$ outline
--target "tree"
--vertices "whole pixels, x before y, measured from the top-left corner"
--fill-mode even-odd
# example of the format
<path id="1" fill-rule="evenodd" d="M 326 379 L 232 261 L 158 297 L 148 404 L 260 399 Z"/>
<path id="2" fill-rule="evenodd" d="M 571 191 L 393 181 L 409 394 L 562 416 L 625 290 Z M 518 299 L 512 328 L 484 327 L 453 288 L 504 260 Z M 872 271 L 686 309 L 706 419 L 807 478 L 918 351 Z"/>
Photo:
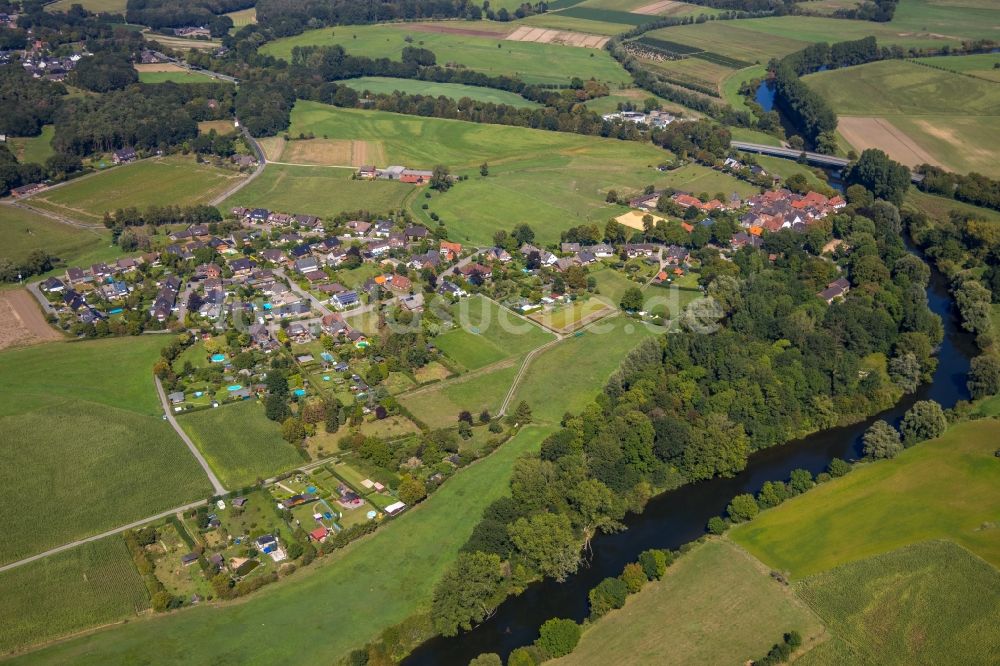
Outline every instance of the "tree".
<path id="1" fill-rule="evenodd" d="M 522 400 L 517 406 L 512 416 L 514 422 L 522 425 L 530 422 L 532 418 L 532 412 L 530 406 L 526 401 Z"/>
<path id="2" fill-rule="evenodd" d="M 973 399 L 978 399 L 1000 393 L 1000 357 L 992 354 L 983 354 L 972 359 L 968 376 L 967 385 Z"/>
<path id="3" fill-rule="evenodd" d="M 851 471 L 852 467 L 849 463 L 839 458 L 834 458 L 829 462 L 827 470 L 831 477 L 837 478 L 845 475 Z"/>
<path id="4" fill-rule="evenodd" d="M 553 618 L 545 622 L 540 629 L 540 635 L 535 644 L 550 658 L 557 658 L 571 653 L 578 643 L 581 635 L 581 628 L 576 622 L 566 619 Z"/>
<path id="5" fill-rule="evenodd" d="M 267 374 L 265 381 L 265 386 L 269 394 L 283 397 L 288 395 L 289 389 L 286 377 L 279 371 L 273 370 Z"/>
<path id="6" fill-rule="evenodd" d="M 733 499 L 727 507 L 727 513 L 734 522 L 743 522 L 753 519 L 759 512 L 759 507 L 753 495 L 748 493 L 744 493 L 733 498 Z"/>
<path id="7" fill-rule="evenodd" d="M 571 527 L 568 517 L 563 514 L 542 513 L 533 515 L 529 518 L 520 518 L 508 527 L 509 536 L 519 554 L 534 568 L 544 575 L 552 577 L 561 582 L 578 568 L 580 544 Z"/>
<path id="8" fill-rule="evenodd" d="M 724 519 L 719 516 L 714 516 L 708 520 L 706 529 L 710 534 L 719 535 L 724 534 L 728 527 L 728 525 Z"/>
<path id="9" fill-rule="evenodd" d="M 531 244 L 535 238 L 535 233 L 529 225 L 521 223 L 515 226 L 512 231 L 512 236 L 517 242 L 519 246 L 525 244 Z"/>
<path id="10" fill-rule="evenodd" d="M 947 421 L 940 404 L 932 400 L 917 401 L 905 414 L 900 426 L 900 430 L 904 444 L 909 446 L 922 441 L 936 438 L 942 435 L 947 427 Z"/>
<path id="11" fill-rule="evenodd" d="M 290 416 L 290 410 L 284 397 L 276 394 L 269 394 L 265 399 L 264 403 L 265 407 L 265 415 L 270 420 L 278 422 L 283 422 Z"/>
<path id="12" fill-rule="evenodd" d="M 605 201 L 608 203 L 617 203 L 618 198 L 618 194 L 616 190 L 608 190 Z"/>
<path id="13" fill-rule="evenodd" d="M 452 181 L 448 167 L 443 165 L 438 165 L 433 168 L 431 180 L 429 182 L 429 188 L 443 192 L 447 191 L 452 185 Z"/>
<path id="14" fill-rule="evenodd" d="M 899 206 L 902 202 L 910 183 L 910 172 L 906 167 L 890 159 L 886 153 L 878 149 L 871 148 L 863 151 L 859 160 L 848 168 L 845 181 L 850 185 L 860 184 L 870 191 L 877 198 L 883 199 Z"/>
<path id="15" fill-rule="evenodd" d="M 502 660 L 498 654 L 494 653 L 483 653 L 470 661 L 468 666 L 503 666 Z"/>
<path id="16" fill-rule="evenodd" d="M 468 553 L 464 552 L 459 554 L 453 565 L 449 567 L 435 587 L 431 612 L 431 616 L 436 630 L 445 636 L 455 636 L 459 628 L 467 630 L 489 617 L 506 593 L 501 559 L 498 555 L 479 552 Z"/>
<path id="17" fill-rule="evenodd" d="M 479 171 L 482 177 L 487 177 L 489 174 L 489 167 L 487 162 L 484 162 L 480 167 Z"/>
<path id="18" fill-rule="evenodd" d="M 421 481 L 408 474 L 404 474 L 401 479 L 398 490 L 399 499 L 406 504 L 412 506 L 427 496 L 425 484 Z"/>
<path id="19" fill-rule="evenodd" d="M 865 456 L 874 459 L 882 459 L 895 457 L 902 449 L 899 433 L 889 424 L 883 420 L 878 420 L 867 429 L 863 436 L 863 449 Z"/>
<path id="20" fill-rule="evenodd" d="M 324 426 L 327 433 L 336 433 L 340 426 L 340 408 L 339 404 L 334 403 L 327 406 Z"/>
<path id="21" fill-rule="evenodd" d="M 920 384 L 921 376 L 921 365 L 914 353 L 908 352 L 901 355 L 895 356 L 889 361 L 888 371 L 891 380 L 902 388 L 905 392 L 910 393 L 916 390 Z"/>
<path id="22" fill-rule="evenodd" d="M 306 436 L 306 430 L 301 420 L 289 416 L 282 424 L 282 437 L 288 442 L 297 446 L 301 445 Z"/>
<path id="23" fill-rule="evenodd" d="M 488 409 L 483 409 L 479 416 L 479 420 L 481 424 L 485 424 L 489 423 L 491 419 L 491 415 Z"/>
<path id="24" fill-rule="evenodd" d="M 620 578 L 606 578 L 588 593 L 590 603 L 591 617 L 596 618 L 601 617 L 611 610 L 620 608 L 624 605 L 628 592 L 626 585 Z"/>
<path id="25" fill-rule="evenodd" d="M 627 588 L 629 593 L 632 594 L 639 592 L 648 580 L 648 578 L 642 566 L 638 563 L 629 563 L 624 568 L 621 577 Z"/>
<path id="26" fill-rule="evenodd" d="M 634 312 L 641 311 L 643 306 L 644 300 L 642 292 L 640 288 L 635 286 L 631 286 L 626 289 L 621 299 L 620 304 L 621 309 L 628 312 Z"/>
<path id="27" fill-rule="evenodd" d="M 649 580 L 658 580 L 664 575 L 669 564 L 670 560 L 667 552 L 659 549 L 650 549 L 640 553 L 638 560 Z"/>
<path id="28" fill-rule="evenodd" d="M 812 488 L 815 484 L 812 474 L 808 470 L 802 469 L 796 469 L 791 472 L 788 487 L 796 494 L 800 494 Z"/>

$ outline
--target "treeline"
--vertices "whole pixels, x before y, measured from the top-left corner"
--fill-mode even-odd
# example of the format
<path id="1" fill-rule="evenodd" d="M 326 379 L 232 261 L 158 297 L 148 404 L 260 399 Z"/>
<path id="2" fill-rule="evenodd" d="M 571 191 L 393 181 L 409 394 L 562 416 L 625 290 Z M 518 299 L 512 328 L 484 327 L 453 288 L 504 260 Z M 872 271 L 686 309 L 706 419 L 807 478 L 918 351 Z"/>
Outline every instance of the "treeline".
<path id="1" fill-rule="evenodd" d="M 274 38 L 298 34 L 309 28 L 333 25 L 368 24 L 387 21 L 429 19 L 465 18 L 476 21 L 483 17 L 481 8 L 468 0 L 374 0 L 370 2 L 360 2 L 356 0 L 260 0 L 256 3 L 258 23 L 273 33 Z"/>
<path id="2" fill-rule="evenodd" d="M 25 3 L 17 20 L 17 27 L 22 30 L 30 30 L 32 39 L 39 39 L 46 42 L 53 47 L 68 44 L 97 40 L 115 37 L 124 38 L 127 33 L 132 33 L 141 41 L 141 34 L 122 26 L 124 19 L 121 15 L 89 12 L 78 5 L 74 5 L 64 12 L 45 11 L 45 3 Z"/>
<path id="3" fill-rule="evenodd" d="M 170 224 L 183 224 L 187 225 L 202 224 L 209 224 L 223 220 L 217 207 L 201 204 L 187 206 L 170 205 L 162 206 L 151 205 L 141 210 L 135 207 L 119 208 L 112 213 L 105 213 L 103 223 L 109 229 L 119 229 L 132 226 L 160 226 Z"/>
<path id="4" fill-rule="evenodd" d="M 64 97 L 68 93 L 62 84 L 41 79 L 33 79 L 18 62 L 6 65 L 0 65 L 0 107 L 4 108 L 0 116 L 0 133 L 18 137 L 39 135 L 43 125 L 52 123 Z"/>
<path id="5" fill-rule="evenodd" d="M 899 0 L 865 0 L 856 7 L 850 8 L 839 8 L 832 14 L 836 18 L 872 21 L 877 22 L 888 22 L 892 20 Z"/>
<path id="6" fill-rule="evenodd" d="M 447 571 L 435 591 L 432 618 L 437 631 L 449 636 L 482 620 L 503 597 L 539 577 L 565 578 L 579 567 L 581 548 L 598 533 L 621 529 L 626 512 L 640 511 L 654 492 L 714 476 L 733 476 L 744 468 L 750 453 L 812 432 L 861 419 L 894 403 L 913 381 L 871 361 L 879 356 L 916 359 L 916 373 L 933 364 L 932 351 L 942 338 L 941 320 L 928 310 L 925 291 L 929 272 L 921 261 L 907 252 L 898 229 L 898 210 L 884 201 L 867 208 L 854 207 L 828 221 L 827 235 L 845 239 L 853 251 L 837 265 L 802 249 L 802 235 L 786 232 L 766 236 L 764 249 L 742 248 L 729 262 L 705 253 L 702 276 L 711 300 L 689 309 L 679 317 L 681 331 L 667 339 L 647 339 L 629 354 L 595 401 L 578 414 L 564 416 L 561 429 L 544 440 L 538 455 L 519 459 L 510 480 L 511 495 L 491 503 L 463 549 L 465 554 Z M 829 305 L 815 295 L 838 275 L 846 275 L 854 287 L 845 299 Z"/>
<path id="7" fill-rule="evenodd" d="M 232 24 L 231 18 L 218 16 L 225 13 L 253 7 L 255 0 L 197 0 L 193 2 L 186 0 L 128 0 L 125 15 L 127 22 L 134 24 L 146 25 L 154 29 L 169 27 L 198 26 L 211 26 L 222 18 L 228 21 L 228 27 L 217 34 L 216 30 L 212 30 L 214 36 L 221 36 Z M 219 29 L 224 26 L 220 22 Z"/>
<path id="8" fill-rule="evenodd" d="M 974 172 L 964 175 L 952 173 L 934 165 L 922 164 L 915 168 L 916 172 L 922 174 L 925 178 L 917 185 L 920 190 L 954 199 L 977 206 L 1000 210 L 1000 182 L 978 173 Z"/>

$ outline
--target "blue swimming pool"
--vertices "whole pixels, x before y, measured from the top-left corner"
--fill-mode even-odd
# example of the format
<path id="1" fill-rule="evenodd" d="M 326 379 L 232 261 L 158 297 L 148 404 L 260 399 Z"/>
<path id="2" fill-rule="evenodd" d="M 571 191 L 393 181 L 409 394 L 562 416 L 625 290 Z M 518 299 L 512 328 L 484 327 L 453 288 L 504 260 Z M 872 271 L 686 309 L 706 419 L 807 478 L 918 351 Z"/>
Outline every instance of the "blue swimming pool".
<path id="1" fill-rule="evenodd" d="M 211 361 L 215 363 L 217 363 L 225 361 L 226 357 L 224 354 L 213 354 L 211 357 Z"/>
<path id="2" fill-rule="evenodd" d="M 264 310 L 271 310 L 273 306 L 269 303 L 264 303 L 262 307 L 263 307 Z"/>
<path id="3" fill-rule="evenodd" d="M 114 315 L 119 314 L 123 312 L 123 308 L 118 307 L 120 308 L 116 308 L 109 310 L 109 314 Z"/>
<path id="4" fill-rule="evenodd" d="M 320 355 L 323 360 L 328 362 L 332 362 L 334 359 L 333 355 L 328 352 L 323 351 Z"/>
<path id="5" fill-rule="evenodd" d="M 300 388 L 299 389 L 295 389 L 294 392 L 295 395 L 300 397 L 305 395 L 306 393 L 305 389 Z"/>
<path id="6" fill-rule="evenodd" d="M 239 384 L 233 384 L 235 385 L 231 385 L 226 389 L 231 392 L 232 392 L 240 390 L 243 387 Z"/>

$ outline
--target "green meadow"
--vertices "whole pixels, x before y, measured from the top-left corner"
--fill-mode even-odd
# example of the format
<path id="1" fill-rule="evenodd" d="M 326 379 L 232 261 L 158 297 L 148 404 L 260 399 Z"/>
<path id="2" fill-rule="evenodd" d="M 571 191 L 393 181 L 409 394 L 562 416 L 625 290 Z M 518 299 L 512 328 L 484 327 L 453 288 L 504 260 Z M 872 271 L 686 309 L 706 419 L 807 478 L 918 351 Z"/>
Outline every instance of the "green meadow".
<path id="1" fill-rule="evenodd" d="M 219 606 L 203 605 L 176 613 L 131 622 L 126 625 L 67 640 L 14 659 L 13 663 L 63 663 L 86 664 L 131 663 L 151 660 L 197 664 L 273 664 L 276 660 L 335 663 L 352 649 L 378 636 L 383 630 L 429 608 L 434 585 L 480 519 L 484 507 L 505 493 L 513 461 L 524 452 L 535 451 L 552 428 L 530 425 L 488 457 L 459 472 L 426 501 L 380 528 L 376 533 L 346 547 L 278 585 L 267 587 L 243 602 Z"/>
<path id="2" fill-rule="evenodd" d="M 454 309 L 456 328 L 442 334 L 434 339 L 434 344 L 453 360 L 470 370 L 474 370 L 509 357 L 524 354 L 553 340 L 554 336 L 536 325 L 517 316 L 489 299 L 477 295 L 460 301 Z"/>
<path id="3" fill-rule="evenodd" d="M 950 539 L 996 566 L 1000 564 L 1000 529 L 983 529 L 984 524 L 995 522 L 1000 508 L 1000 468 L 994 455 L 997 445 L 997 420 L 986 419 L 954 425 L 940 438 L 907 449 L 894 460 L 863 465 L 846 476 L 827 483 L 762 514 L 750 522 L 731 530 L 731 537 L 772 568 L 789 572 L 798 579 L 853 561 L 930 539 Z"/>
<path id="4" fill-rule="evenodd" d="M 205 457 L 226 488 L 233 489 L 257 483 L 258 479 L 266 479 L 304 463 L 294 446 L 282 439 L 280 425 L 265 418 L 262 404 L 255 401 L 247 400 L 235 404 L 199 411 L 179 417 L 178 422 Z"/>
<path id="5" fill-rule="evenodd" d="M 215 81 L 213 77 L 197 72 L 187 70 L 183 71 L 157 72 L 139 72 L 139 78 L 140 82 L 153 84 L 158 83 L 170 82 L 183 84 L 188 83 L 211 83 Z"/>
<path id="6" fill-rule="evenodd" d="M 92 535 L 208 495 L 212 490 L 203 472 L 175 432 L 163 419 L 150 370 L 167 338 L 157 336 L 50 344 L 0 353 L 0 427 L 5 435 L 0 445 L 5 463 L 0 468 L 0 524 L 4 525 L 5 537 L 0 543 L 0 562 L 9 562 L 85 536 Z"/>
<path id="7" fill-rule="evenodd" d="M 492 414 L 497 413 L 516 376 L 521 363 L 521 358 L 509 358 L 480 371 L 476 371 L 448 380 L 433 384 L 397 396 L 398 401 L 431 428 L 442 428 L 456 425 L 461 411 L 468 411 L 476 417 L 484 408 Z"/>
<path id="8" fill-rule="evenodd" d="M 73 219 L 101 223 L 104 212 L 132 206 L 142 208 L 152 205 L 186 205 L 204 203 L 245 177 L 237 172 L 196 163 L 193 157 L 180 155 L 146 159 L 81 178 L 31 197 L 28 202 L 33 206 L 49 210 Z"/>
<path id="9" fill-rule="evenodd" d="M 630 81 L 629 74 L 603 50 L 504 40 L 512 26 L 496 22 L 449 21 L 441 23 L 419 24 L 394 23 L 390 24 L 343 26 L 307 31 L 299 35 L 283 38 L 267 44 L 261 49 L 263 53 L 290 60 L 294 46 L 342 46 L 351 55 L 400 60 L 403 48 L 409 46 L 425 48 L 435 52 L 438 64 L 456 63 L 472 70 L 495 76 L 516 76 L 527 82 L 549 84 L 568 83 L 571 78 L 585 73 L 587 77 L 615 84 Z M 439 30 L 469 30 L 496 33 L 495 37 L 435 31 Z"/>
<path id="10" fill-rule="evenodd" d="M 55 131 L 55 125 L 44 125 L 39 136 L 29 137 L 18 137 L 8 138 L 7 144 L 20 163 L 34 163 L 43 165 L 48 158 L 55 153 L 51 144 Z"/>
<path id="11" fill-rule="evenodd" d="M 937 56 L 916 59 L 916 62 L 957 72 L 991 80 L 1000 83 L 1000 70 L 996 66 L 1000 61 L 1000 53 L 986 53 L 973 55 L 955 56 Z"/>
<path id="12" fill-rule="evenodd" d="M 59 0 L 45 6 L 45 11 L 58 12 L 65 12 L 69 10 L 73 4 L 79 4 L 85 9 L 92 12 L 98 13 L 102 12 L 124 14 L 126 7 L 126 0 Z"/>
<path id="13" fill-rule="evenodd" d="M 488 88 L 458 84 L 442 83 L 385 77 L 364 77 L 356 79 L 348 79 L 342 83 L 362 93 L 366 91 L 375 94 L 391 94 L 398 91 L 407 94 L 417 94 L 435 97 L 443 96 L 457 100 L 466 97 L 476 101 L 527 108 L 538 108 L 542 105 L 526 99 L 515 93 Z"/>
<path id="14" fill-rule="evenodd" d="M 68 264 L 88 264 L 111 259 L 120 255 L 120 250 L 110 244 L 110 233 L 103 229 L 90 230 L 61 223 L 29 210 L 4 205 L 0 210 L 0 235 L 3 239 L 3 246 L 0 250 L 0 256 L 19 262 L 24 260 L 32 250 L 43 249 Z"/>

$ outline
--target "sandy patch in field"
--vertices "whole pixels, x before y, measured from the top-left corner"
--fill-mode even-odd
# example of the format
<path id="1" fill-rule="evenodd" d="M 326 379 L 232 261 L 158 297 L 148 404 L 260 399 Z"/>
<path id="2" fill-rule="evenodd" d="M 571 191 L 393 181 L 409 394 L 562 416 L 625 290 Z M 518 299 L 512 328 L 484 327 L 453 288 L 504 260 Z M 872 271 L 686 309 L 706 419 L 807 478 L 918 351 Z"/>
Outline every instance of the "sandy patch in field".
<path id="1" fill-rule="evenodd" d="M 940 162 L 908 136 L 884 118 L 864 117 L 843 117 L 839 119 L 838 129 L 847 141 L 859 152 L 868 148 L 878 148 L 884 151 L 893 159 L 907 166 L 915 166 L 922 163 L 943 166 Z"/>
<path id="2" fill-rule="evenodd" d="M 615 218 L 618 223 L 633 229 L 644 230 L 644 225 L 642 219 L 648 213 L 637 211 L 631 211 Z M 667 219 L 653 214 L 654 223 L 661 221 L 667 222 Z"/>
<path id="3" fill-rule="evenodd" d="M 631 13 L 647 15 L 658 15 L 676 7 L 685 4 L 674 0 L 659 0 L 659 1 L 631 10 Z"/>
<path id="4" fill-rule="evenodd" d="M 174 63 L 151 63 L 145 64 L 139 63 L 134 65 L 135 70 L 139 72 L 187 72 L 188 70 Z"/>
<path id="5" fill-rule="evenodd" d="M 383 165 L 385 158 L 381 143 L 359 140 L 308 139 L 306 140 L 294 140 L 286 143 L 282 152 L 280 161 L 293 164 L 357 166 L 370 165 Z"/>
<path id="6" fill-rule="evenodd" d="M 479 30 L 464 28 L 460 28 L 442 24 L 436 24 L 416 23 L 405 26 L 407 30 L 412 30 L 416 32 L 420 32 L 444 34 L 450 34 L 496 38 L 501 38 L 506 32 L 506 30 L 497 31 Z"/>
<path id="7" fill-rule="evenodd" d="M 0 350 L 15 346 L 22 346 L 63 339 L 63 336 L 48 324 L 33 296 L 25 288 L 0 292 Z"/>
<path id="8" fill-rule="evenodd" d="M 504 38 L 513 41 L 553 44 L 586 48 L 603 48 L 609 39 L 609 37 L 582 33 L 527 26 L 520 26 Z"/>

